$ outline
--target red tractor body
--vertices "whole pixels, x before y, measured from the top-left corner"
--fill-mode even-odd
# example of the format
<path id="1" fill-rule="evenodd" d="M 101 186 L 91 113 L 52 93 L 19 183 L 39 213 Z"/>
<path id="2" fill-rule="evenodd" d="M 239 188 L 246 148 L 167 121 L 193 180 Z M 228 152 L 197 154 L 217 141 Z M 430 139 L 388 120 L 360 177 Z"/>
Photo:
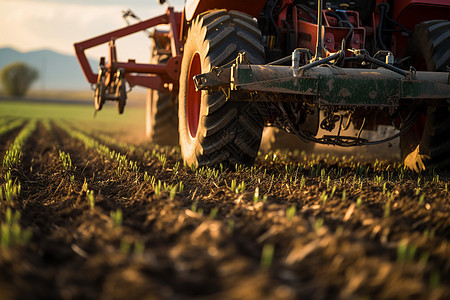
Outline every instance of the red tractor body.
<path id="1" fill-rule="evenodd" d="M 401 152 L 408 166 L 417 170 L 430 166 L 448 168 L 450 163 L 441 164 L 442 153 L 450 154 L 450 146 L 441 145 L 429 133 L 450 116 L 448 109 L 450 96 L 448 68 L 450 64 L 450 3 L 444 0 L 424 1 L 405 0 L 399 1 L 371 0 L 360 1 L 340 0 L 323 2 L 303 0 L 221 1 L 192 0 L 187 2 L 182 13 L 177 13 L 171 8 L 163 15 L 75 44 L 76 53 L 88 81 L 96 85 L 95 102 L 98 111 L 106 100 L 118 101 L 119 113 L 123 112 L 126 98 L 125 83 L 131 86 L 139 85 L 152 89 L 147 100 L 148 127 L 153 141 L 158 142 L 158 131 L 164 118 L 157 115 L 170 114 L 178 115 L 179 139 L 184 159 L 188 164 L 205 165 L 251 163 L 258 151 L 263 126 L 273 126 L 290 133 L 289 142 L 297 136 L 303 143 L 311 142 L 344 146 L 354 146 L 375 144 L 401 136 Z M 150 36 L 153 40 L 152 64 L 117 61 L 114 41 L 119 38 L 160 24 L 168 24 L 170 28 L 168 32 L 155 30 Z M 109 62 L 101 58 L 98 75 L 91 71 L 84 52 L 87 48 L 110 42 Z M 381 141 L 371 141 L 361 136 L 363 130 L 375 130 L 380 125 L 391 125 L 399 132 Z M 359 133 L 351 137 L 340 132 L 349 127 L 342 124 L 353 124 Z M 338 126 L 338 134 L 316 137 L 319 127 L 330 132 Z M 175 109 L 163 113 L 162 108 L 168 105 Z M 437 114 L 436 107 L 445 107 L 444 112 Z M 450 134 L 450 127 L 438 130 Z M 230 118 L 225 121 L 219 115 Z"/>

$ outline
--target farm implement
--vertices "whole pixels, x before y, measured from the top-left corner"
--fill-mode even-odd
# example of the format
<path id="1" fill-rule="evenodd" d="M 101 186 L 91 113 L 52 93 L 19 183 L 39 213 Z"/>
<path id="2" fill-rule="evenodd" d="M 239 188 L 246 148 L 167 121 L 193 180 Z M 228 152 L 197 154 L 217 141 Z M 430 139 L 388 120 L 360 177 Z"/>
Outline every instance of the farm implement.
<path id="1" fill-rule="evenodd" d="M 450 2 L 443 0 L 412 0 L 390 1 L 376 0 L 354 1 L 345 0 L 323 1 L 291 0 L 227 1 L 190 0 L 180 14 L 169 7 L 165 14 L 75 44 L 75 51 L 88 82 L 95 86 L 95 108 L 100 111 L 105 101 L 116 101 L 119 113 L 124 111 L 128 86 L 141 86 L 149 88 L 146 105 L 147 133 L 152 142 L 181 146 L 183 159 L 188 165 L 204 166 L 252 164 L 263 140 L 275 141 L 284 135 L 285 142 L 311 151 L 314 143 L 334 145 L 346 147 L 378 144 L 399 138 L 401 155 L 408 167 L 417 171 L 427 168 L 450 169 Z M 117 61 L 115 40 L 162 24 L 168 25 L 168 30 L 154 29 L 148 34 L 152 41 L 150 64 Z M 101 58 L 97 75 L 91 70 L 84 50 L 109 42 L 109 59 Z M 387 126 L 392 128 L 392 134 L 374 139 L 365 134 Z M 137 18 L 129 10 L 124 16 Z M 278 128 L 271 131 L 264 127 Z"/>

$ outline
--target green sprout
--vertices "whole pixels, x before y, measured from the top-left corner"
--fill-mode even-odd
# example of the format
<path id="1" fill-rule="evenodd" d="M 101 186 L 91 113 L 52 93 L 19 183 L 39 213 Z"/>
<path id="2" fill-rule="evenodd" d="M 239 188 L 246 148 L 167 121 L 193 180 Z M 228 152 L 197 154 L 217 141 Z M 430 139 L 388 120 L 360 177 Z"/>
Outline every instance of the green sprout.
<path id="1" fill-rule="evenodd" d="M 383 214 L 384 218 L 385 218 L 389 217 L 391 210 L 390 205 L 391 207 L 390 203 L 391 205 L 391 200 L 389 197 L 388 200 L 385 204 L 384 211 L 384 216 Z"/>
<path id="2" fill-rule="evenodd" d="M 234 220 L 230 219 L 228 221 L 228 230 L 231 234 L 233 232 L 235 227 L 235 223 Z"/>
<path id="3" fill-rule="evenodd" d="M 275 249 L 273 244 L 264 244 L 263 249 L 262 247 L 261 262 L 261 266 L 266 269 L 271 267 L 273 260 Z"/>
<path id="4" fill-rule="evenodd" d="M 255 190 L 253 197 L 253 202 L 256 203 L 260 201 L 261 200 L 260 198 L 259 191 L 259 187 L 256 187 Z"/>
<path id="5" fill-rule="evenodd" d="M 360 207 L 362 204 L 362 198 L 360 197 L 359 196 L 356 202 L 356 207 Z"/>
<path id="6" fill-rule="evenodd" d="M 71 159 L 70 154 L 66 153 L 63 151 L 59 150 L 59 156 L 61 161 L 63 165 L 64 170 L 68 171 L 72 169 L 72 163 Z"/>
<path id="7" fill-rule="evenodd" d="M 314 228 L 317 233 L 320 229 L 321 228 L 322 228 L 324 223 L 324 219 L 323 218 L 319 218 L 315 221 Z"/>
<path id="8" fill-rule="evenodd" d="M 13 247 L 17 245 L 27 245 L 31 239 L 32 235 L 31 230 L 27 229 L 22 229 L 19 223 L 21 217 L 20 213 L 16 211 L 13 214 L 11 208 L 7 207 L 5 215 L 5 222 L 2 222 L 0 226 L 0 247 L 5 248 Z"/>
<path id="9" fill-rule="evenodd" d="M 90 190 L 89 189 L 86 193 L 88 202 L 89 204 L 90 209 L 94 209 L 95 207 L 95 202 L 94 191 Z"/>
<path id="10" fill-rule="evenodd" d="M 290 207 L 286 210 L 286 217 L 288 221 L 292 221 L 292 220 L 296 214 L 296 208 L 294 205 Z"/>
<path id="11" fill-rule="evenodd" d="M 214 207 L 216 208 L 213 208 L 211 209 L 209 218 L 213 220 L 214 219 L 217 217 L 218 213 L 218 208 Z"/>
<path id="12" fill-rule="evenodd" d="M 110 214 L 111 218 L 113 221 L 114 227 L 118 227 L 121 226 L 123 218 L 122 210 L 120 209 L 116 209 L 116 211 L 111 211 Z"/>
<path id="13" fill-rule="evenodd" d="M 145 248 L 145 244 L 142 242 L 140 242 L 136 241 L 134 245 L 134 254 L 137 256 L 142 256 L 144 254 Z"/>

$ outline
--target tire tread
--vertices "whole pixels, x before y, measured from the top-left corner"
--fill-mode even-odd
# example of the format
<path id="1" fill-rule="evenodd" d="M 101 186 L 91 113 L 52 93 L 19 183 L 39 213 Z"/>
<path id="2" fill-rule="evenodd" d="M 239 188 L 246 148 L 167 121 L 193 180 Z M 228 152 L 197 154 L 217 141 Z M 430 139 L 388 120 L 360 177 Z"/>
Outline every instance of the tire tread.
<path id="1" fill-rule="evenodd" d="M 202 131 L 199 140 L 200 146 L 196 151 L 196 161 L 198 166 L 215 166 L 222 164 L 227 167 L 237 164 L 252 164 L 258 152 L 264 123 L 256 103 L 231 101 L 226 99 L 225 95 L 221 92 L 211 92 L 205 97 L 208 97 L 206 113 L 200 120 Z M 207 54 L 211 68 L 218 67 L 233 61 L 239 52 L 247 52 L 250 62 L 258 64 L 264 63 L 264 49 L 261 39 L 261 33 L 254 19 L 246 14 L 234 11 L 217 10 L 199 16 L 193 23 L 190 29 L 190 35 L 199 32 L 205 33 L 203 47 L 208 47 Z"/>

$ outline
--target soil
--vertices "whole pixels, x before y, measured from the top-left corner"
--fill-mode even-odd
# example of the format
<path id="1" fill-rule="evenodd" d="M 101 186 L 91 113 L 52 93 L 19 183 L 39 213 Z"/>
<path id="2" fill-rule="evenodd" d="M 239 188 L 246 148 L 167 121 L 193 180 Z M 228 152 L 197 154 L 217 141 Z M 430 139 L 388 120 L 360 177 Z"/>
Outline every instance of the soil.
<path id="1" fill-rule="evenodd" d="M 0 200 L 0 220 L 4 223 L 7 207 L 21 213 L 20 227 L 32 231 L 32 239 L 26 244 L 0 247 L 0 299 L 382 299 L 450 299 L 450 206 L 447 175 L 430 172 L 415 175 L 396 162 L 360 161 L 353 157 L 335 157 L 330 154 L 317 155 L 294 152 L 279 152 L 259 155 L 253 168 L 237 166 L 237 170 L 193 169 L 182 164 L 179 150 L 146 144 L 136 147 L 124 145 L 97 132 L 82 132 L 100 143 L 136 162 L 138 168 L 122 168 L 113 156 L 89 147 L 65 131 L 66 124 L 52 123 L 50 131 L 39 121 L 36 131 L 23 146 L 23 155 L 20 165 L 11 171 L 11 176 L 21 183 L 21 195 L 12 202 Z M 17 130 L 1 137 L 0 154 L 2 159 Z M 60 150 L 70 155 L 73 167 L 66 171 L 60 158 Z M 183 188 L 171 193 L 164 185 L 179 185 L 182 181 Z M 1 169 L 0 185 L 4 185 L 7 170 Z M 95 206 L 89 203 L 89 191 L 93 191 Z M 233 192 L 243 181 L 246 187 Z M 162 192 L 158 192 L 158 179 L 161 183 Z M 113 218 L 122 212 L 122 218 Z"/>

